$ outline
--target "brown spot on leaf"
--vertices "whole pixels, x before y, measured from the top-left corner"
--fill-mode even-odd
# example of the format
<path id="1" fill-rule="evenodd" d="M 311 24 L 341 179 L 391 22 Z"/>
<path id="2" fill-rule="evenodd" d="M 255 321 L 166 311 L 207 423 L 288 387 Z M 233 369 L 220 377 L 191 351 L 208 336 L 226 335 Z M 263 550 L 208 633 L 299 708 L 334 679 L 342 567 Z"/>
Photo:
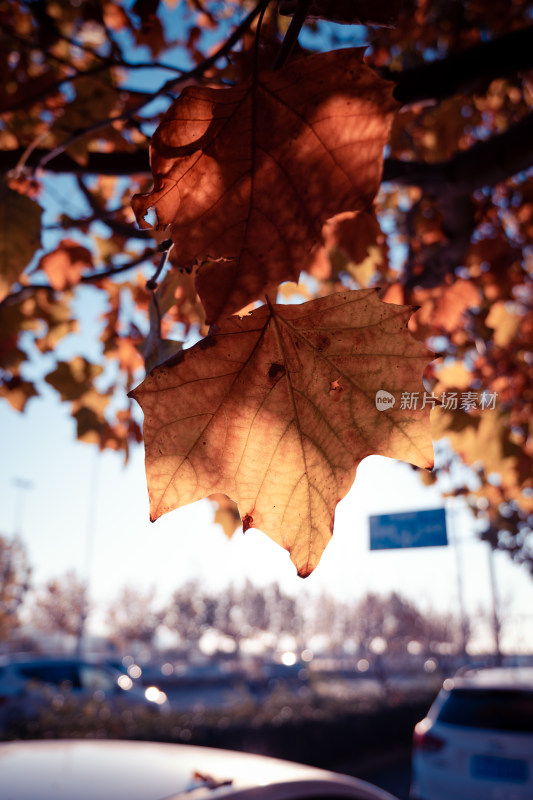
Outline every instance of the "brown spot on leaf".
<path id="1" fill-rule="evenodd" d="M 277 363 L 273 363 L 270 367 L 268 373 L 268 378 L 275 379 L 284 374 L 285 374 L 285 369 L 284 365 Z"/>
<path id="2" fill-rule="evenodd" d="M 253 520 L 253 516 L 249 514 L 247 514 L 242 518 L 243 533 L 245 533 L 249 528 L 253 527 L 254 522 Z"/>

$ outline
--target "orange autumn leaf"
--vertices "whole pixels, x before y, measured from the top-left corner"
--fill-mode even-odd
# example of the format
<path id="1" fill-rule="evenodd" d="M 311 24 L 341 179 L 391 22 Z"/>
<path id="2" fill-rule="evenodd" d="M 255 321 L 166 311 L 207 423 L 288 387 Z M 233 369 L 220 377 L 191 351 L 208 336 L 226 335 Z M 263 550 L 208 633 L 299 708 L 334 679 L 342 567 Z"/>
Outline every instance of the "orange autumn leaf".
<path id="1" fill-rule="evenodd" d="M 52 287 L 58 291 L 62 291 L 78 284 L 85 268 L 93 268 L 92 255 L 88 249 L 74 240 L 64 239 L 55 250 L 43 256 L 40 262 L 40 266 L 46 274 Z"/>
<path id="2" fill-rule="evenodd" d="M 516 340 L 522 321 L 522 317 L 517 313 L 512 304 L 498 299 L 491 307 L 486 319 L 486 325 L 494 330 L 493 340 L 496 345 L 503 348 L 508 347 L 514 339 Z"/>
<path id="3" fill-rule="evenodd" d="M 386 242 L 375 213 L 370 211 L 346 212 L 336 215 L 326 222 L 322 230 L 323 248 L 314 248 L 305 266 L 305 270 L 318 279 L 338 276 L 340 272 L 347 272 L 358 282 L 361 288 L 367 288 L 368 283 L 378 269 L 384 269 L 388 263 Z"/>
<path id="4" fill-rule="evenodd" d="M 244 529 L 257 527 L 290 552 L 299 574 L 305 577 L 315 568 L 332 534 L 336 506 L 352 485 L 359 462 L 369 454 L 379 454 L 431 468 L 433 455 L 428 408 L 412 411 L 400 408 L 400 393 L 422 391 L 422 373 L 430 358 L 427 349 L 411 337 L 406 327 L 413 308 L 382 303 L 373 289 L 334 294 L 299 305 L 262 306 L 247 316 L 227 318 L 218 331 L 152 371 L 132 393 L 143 409 L 146 465 L 152 521 L 170 510 L 219 492 L 237 502 Z"/>
<path id="5" fill-rule="evenodd" d="M 117 3 L 111 2 L 106 2 L 103 6 L 103 20 L 110 31 L 118 32 L 128 28 L 130 24 L 128 16 L 124 9 L 120 7 Z"/>
<path id="6" fill-rule="evenodd" d="M 472 384 L 473 376 L 472 371 L 461 361 L 457 360 L 450 363 L 445 364 L 437 370 L 435 375 L 437 382 L 433 389 L 433 394 L 439 396 L 451 390 L 460 391 L 464 391 L 470 388 Z"/>
<path id="7" fill-rule="evenodd" d="M 78 400 L 92 390 L 92 383 L 95 378 L 103 372 L 103 367 L 99 365 L 90 363 L 84 358 L 80 356 L 76 356 L 69 362 L 59 361 L 55 369 L 45 377 L 45 381 L 51 385 L 61 396 L 62 400 L 67 401 L 74 401 Z"/>
<path id="8" fill-rule="evenodd" d="M 409 299 L 420 307 L 410 322 L 410 330 L 420 339 L 429 337 L 443 331 L 449 333 L 461 328 L 465 312 L 480 305 L 481 301 L 481 293 L 477 286 L 468 280 L 458 278 L 437 288 L 427 289 L 418 288 L 411 294 Z M 398 282 L 387 287 L 382 294 L 382 298 L 385 302 L 400 303 L 404 301 L 405 293 L 404 287 Z"/>
<path id="9" fill-rule="evenodd" d="M 458 278 L 448 285 L 444 285 L 438 290 L 419 290 L 415 297 L 416 302 L 420 303 L 421 307 L 415 318 L 418 326 L 429 331 L 436 329 L 447 331 L 453 331 L 462 324 L 463 315 L 468 309 L 479 306 L 481 301 L 481 294 L 478 288 L 468 280 Z"/>
<path id="10" fill-rule="evenodd" d="M 281 71 L 259 73 L 256 79 L 232 88 L 187 87 L 167 112 L 153 138 L 151 148 L 151 165 L 155 183 L 151 193 L 136 195 L 131 202 L 141 228 L 151 227 L 144 217 L 154 208 L 158 229 L 169 228 L 181 266 L 188 269 L 199 263 L 197 286 L 209 324 L 240 310 L 286 280 L 296 280 L 307 255 L 320 236 L 323 224 L 336 213 L 368 209 L 378 189 L 382 171 L 382 156 L 396 104 L 392 97 L 392 87 L 362 62 L 362 49 L 348 49 L 318 54 L 295 61 Z"/>
<path id="11" fill-rule="evenodd" d="M 7 380 L 2 384 L 0 384 L 0 396 L 9 402 L 12 408 L 20 412 L 24 411 L 27 403 L 32 397 L 38 396 L 38 393 L 33 384 L 33 383 L 23 380 L 17 376 Z"/>
<path id="12" fill-rule="evenodd" d="M 327 222 L 324 228 L 323 235 L 325 246 L 329 248 L 336 247 L 340 250 L 356 265 L 361 264 L 368 256 L 370 248 L 382 245 L 385 239 L 374 211 L 365 212 L 347 212 L 337 215 Z"/>

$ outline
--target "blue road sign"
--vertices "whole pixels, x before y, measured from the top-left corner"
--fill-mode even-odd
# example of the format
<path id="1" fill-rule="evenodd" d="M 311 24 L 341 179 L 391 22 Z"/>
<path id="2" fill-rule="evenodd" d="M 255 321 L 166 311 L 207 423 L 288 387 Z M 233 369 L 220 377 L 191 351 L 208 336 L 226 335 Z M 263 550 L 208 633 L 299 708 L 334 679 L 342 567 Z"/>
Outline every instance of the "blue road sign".
<path id="1" fill-rule="evenodd" d="M 444 508 L 433 509 L 393 514 L 370 516 L 370 550 L 391 549 L 410 547 L 441 546 L 447 545 L 446 521 Z"/>

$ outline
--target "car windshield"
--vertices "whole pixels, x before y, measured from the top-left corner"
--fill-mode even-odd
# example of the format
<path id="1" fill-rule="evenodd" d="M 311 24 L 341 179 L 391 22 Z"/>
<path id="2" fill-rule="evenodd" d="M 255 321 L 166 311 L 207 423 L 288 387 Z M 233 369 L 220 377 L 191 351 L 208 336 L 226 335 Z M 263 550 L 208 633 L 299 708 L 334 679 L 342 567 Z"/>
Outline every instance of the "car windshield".
<path id="1" fill-rule="evenodd" d="M 498 689 L 457 689 L 451 691 L 442 706 L 437 718 L 441 722 L 468 727 L 519 732 L 533 732 L 533 691 Z"/>
<path id="2" fill-rule="evenodd" d="M 81 685 L 77 668 L 74 664 L 51 663 L 49 664 L 34 664 L 22 665 L 18 668 L 21 675 L 27 678 L 46 683 L 59 685 L 66 684 L 73 688 L 80 688 Z"/>

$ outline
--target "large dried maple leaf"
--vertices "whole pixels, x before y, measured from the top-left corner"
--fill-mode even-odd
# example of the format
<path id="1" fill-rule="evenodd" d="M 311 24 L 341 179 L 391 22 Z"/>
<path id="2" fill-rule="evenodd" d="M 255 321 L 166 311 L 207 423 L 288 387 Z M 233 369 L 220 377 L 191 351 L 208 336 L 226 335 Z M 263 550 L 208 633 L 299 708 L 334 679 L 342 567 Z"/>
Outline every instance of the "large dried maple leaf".
<path id="1" fill-rule="evenodd" d="M 433 454 L 429 423 L 429 410 L 402 410 L 399 396 L 403 392 L 422 392 L 422 373 L 430 358 L 427 349 L 410 336 L 406 326 L 413 307 L 381 303 L 374 289 L 335 294 L 299 305 L 262 306 L 246 317 L 228 318 L 217 332 L 157 368 L 131 393 L 145 411 L 144 433 L 151 518 L 214 493 L 223 493 L 237 501 L 244 528 L 257 527 L 289 551 L 301 577 L 312 572 L 331 536 L 336 505 L 351 487 L 358 464 L 368 454 L 379 454 L 404 460 L 423 467 L 431 467 Z"/>
<path id="2" fill-rule="evenodd" d="M 241 309 L 284 281 L 297 279 L 305 257 L 319 237 L 323 223 L 338 212 L 365 210 L 373 200 L 381 181 L 383 148 L 387 140 L 393 111 L 392 86 L 361 62 L 362 49 L 347 49 L 298 59 L 280 72 L 263 72 L 241 86 L 230 88 L 187 87 L 167 112 L 153 138 L 150 153 L 155 185 L 150 193 L 134 196 L 132 204 L 141 227 L 150 227 L 144 218 L 153 207 L 159 228 L 169 227 L 180 266 L 188 268 L 201 262 L 196 283 L 210 324 Z"/>

